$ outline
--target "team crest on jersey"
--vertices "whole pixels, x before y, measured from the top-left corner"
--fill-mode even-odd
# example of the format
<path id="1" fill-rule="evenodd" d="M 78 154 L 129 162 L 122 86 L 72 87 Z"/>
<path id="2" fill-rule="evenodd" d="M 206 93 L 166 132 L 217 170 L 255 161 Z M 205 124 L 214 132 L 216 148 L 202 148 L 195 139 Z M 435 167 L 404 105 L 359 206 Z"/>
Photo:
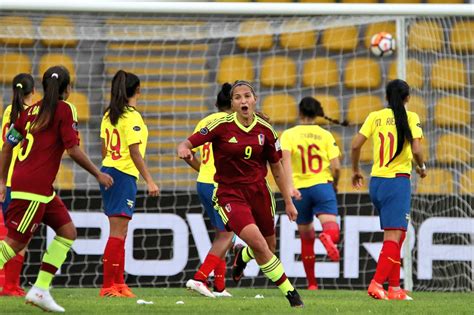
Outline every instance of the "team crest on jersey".
<path id="1" fill-rule="evenodd" d="M 263 146 L 265 141 L 265 135 L 263 134 L 259 134 L 258 137 L 258 141 L 261 146 Z"/>
<path id="2" fill-rule="evenodd" d="M 73 130 L 77 131 L 78 130 L 78 126 L 77 122 L 73 122 L 72 125 Z"/>
<path id="3" fill-rule="evenodd" d="M 230 213 L 232 209 L 231 210 L 231 205 L 230 204 L 226 204 L 225 206 L 225 210 L 229 213 Z"/>
<path id="4" fill-rule="evenodd" d="M 207 127 L 202 128 L 200 130 L 200 134 L 205 135 L 207 135 L 209 131 Z"/>
<path id="5" fill-rule="evenodd" d="M 138 126 L 134 126 L 133 129 L 135 131 L 139 131 L 142 129 Z"/>

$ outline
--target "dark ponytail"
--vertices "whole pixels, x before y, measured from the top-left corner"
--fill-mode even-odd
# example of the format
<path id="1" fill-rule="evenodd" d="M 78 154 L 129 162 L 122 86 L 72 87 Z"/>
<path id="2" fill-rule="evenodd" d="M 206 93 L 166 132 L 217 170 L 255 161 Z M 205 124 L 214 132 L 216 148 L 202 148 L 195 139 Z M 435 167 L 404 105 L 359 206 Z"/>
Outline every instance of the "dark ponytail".
<path id="1" fill-rule="evenodd" d="M 233 86 L 229 83 L 224 83 L 221 88 L 217 96 L 217 99 L 215 105 L 219 110 L 220 111 L 225 111 L 230 110 L 231 106 L 231 101 L 230 92 Z"/>
<path id="2" fill-rule="evenodd" d="M 120 69 L 114 76 L 112 80 L 111 93 L 111 100 L 109 105 L 104 112 L 109 114 L 108 115 L 112 125 L 116 125 L 120 117 L 124 114 L 126 107 L 128 107 L 128 99 L 132 97 L 137 93 L 137 89 L 140 85 L 140 80 L 136 75 L 132 73 L 128 73 Z"/>
<path id="3" fill-rule="evenodd" d="M 314 98 L 309 96 L 302 99 L 299 104 L 299 112 L 301 116 L 313 119 L 317 117 L 321 117 L 332 123 L 337 124 L 344 126 L 348 126 L 348 122 L 345 120 L 341 122 L 339 120 L 328 117 L 325 115 L 322 107 L 320 102 Z"/>
<path id="4" fill-rule="evenodd" d="M 63 95 L 70 83 L 70 75 L 68 70 L 62 66 L 53 66 L 46 71 L 43 76 L 42 82 L 44 94 L 38 115 L 32 125 L 32 133 L 40 131 L 48 127 L 54 118 L 58 101 L 63 99 Z"/>
<path id="5" fill-rule="evenodd" d="M 16 120 L 21 112 L 23 111 L 25 103 L 24 100 L 25 96 L 26 96 L 33 92 L 34 88 L 34 81 L 33 77 L 29 74 L 25 73 L 20 73 L 14 77 L 12 84 L 13 91 L 12 106 L 10 116 L 10 123 L 13 124 Z"/>
<path id="6" fill-rule="evenodd" d="M 396 151 L 394 155 L 386 165 L 387 166 L 400 154 L 403 148 L 405 141 L 407 141 L 411 144 L 413 140 L 412 133 L 408 123 L 408 118 L 407 113 L 405 107 L 405 103 L 409 94 L 409 85 L 405 81 L 398 79 L 388 82 L 386 89 L 386 96 L 389 106 L 392 110 L 394 115 L 397 133 L 397 147 Z"/>

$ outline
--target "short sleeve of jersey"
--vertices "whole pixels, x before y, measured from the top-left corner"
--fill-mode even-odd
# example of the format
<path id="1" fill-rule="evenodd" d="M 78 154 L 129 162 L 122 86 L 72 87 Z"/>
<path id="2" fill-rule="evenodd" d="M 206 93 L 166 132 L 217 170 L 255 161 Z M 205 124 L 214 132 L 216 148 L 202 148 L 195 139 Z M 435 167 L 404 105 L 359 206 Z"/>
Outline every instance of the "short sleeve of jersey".
<path id="1" fill-rule="evenodd" d="M 187 139 L 191 142 L 193 148 L 199 147 L 207 142 L 211 142 L 217 135 L 222 125 L 218 125 L 211 129 L 211 131 L 208 127 L 204 127 L 202 128 L 197 132 L 196 132 Z"/>
<path id="2" fill-rule="evenodd" d="M 107 117 L 105 114 L 103 118 L 102 118 L 100 130 L 100 138 L 105 139 L 106 139 L 106 117 Z"/>
<path id="3" fill-rule="evenodd" d="M 74 105 L 70 103 L 65 103 L 65 106 L 62 107 L 61 116 L 60 131 L 60 135 L 63 143 L 66 149 L 72 148 L 74 146 L 79 144 L 76 109 Z"/>
<path id="4" fill-rule="evenodd" d="M 271 131 L 268 141 L 264 141 L 266 146 L 265 148 L 267 160 L 271 163 L 276 163 L 280 161 L 282 157 L 282 154 L 280 141 L 276 135 L 274 130 Z"/>
<path id="5" fill-rule="evenodd" d="M 281 144 L 281 148 L 282 150 L 286 150 L 291 152 L 292 150 L 290 138 L 290 132 L 287 130 L 282 133 L 280 140 Z"/>
<path id="6" fill-rule="evenodd" d="M 373 112 L 369 114 L 362 126 L 359 132 L 367 138 L 368 138 L 372 135 L 374 128 L 373 124 L 375 116 L 375 115 Z"/>
<path id="7" fill-rule="evenodd" d="M 141 135 L 140 131 L 143 127 L 142 119 L 139 113 L 135 111 L 133 111 L 127 115 L 125 123 L 125 128 L 124 133 L 126 136 L 127 143 L 129 146 L 133 144 L 141 143 L 142 140 L 140 136 Z"/>
<path id="8" fill-rule="evenodd" d="M 422 138 L 423 136 L 423 134 L 419 117 L 416 113 L 412 112 L 410 112 L 408 117 L 409 121 L 409 126 L 411 130 L 413 138 L 415 139 L 418 138 Z"/>
<path id="9" fill-rule="evenodd" d="M 327 151 L 328 155 L 328 159 L 331 160 L 340 156 L 340 150 L 336 143 L 335 139 L 331 133 L 328 133 L 327 138 L 328 144 Z"/>

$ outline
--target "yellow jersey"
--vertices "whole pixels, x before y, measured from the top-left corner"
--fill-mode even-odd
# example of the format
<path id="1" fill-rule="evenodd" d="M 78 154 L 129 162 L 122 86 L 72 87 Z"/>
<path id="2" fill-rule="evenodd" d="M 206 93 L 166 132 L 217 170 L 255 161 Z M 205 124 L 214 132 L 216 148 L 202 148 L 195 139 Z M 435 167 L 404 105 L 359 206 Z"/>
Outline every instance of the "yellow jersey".
<path id="1" fill-rule="evenodd" d="M 10 125 L 10 117 L 12 105 L 8 105 L 5 110 L 3 114 L 2 123 L 2 135 L 0 141 L 0 151 L 3 146 L 5 139 L 7 131 L 8 132 Z M 11 178 L 13 171 L 16 159 L 17 159 L 18 153 L 22 145 L 18 145 L 13 148 L 11 161 L 8 173 L 6 184 L 7 187 L 11 187 Z"/>
<path id="2" fill-rule="evenodd" d="M 133 176 L 138 179 L 139 173 L 130 155 L 129 146 L 133 144 L 139 144 L 139 152 L 144 159 L 147 144 L 148 130 L 139 112 L 132 107 L 127 107 L 122 117 L 120 117 L 116 125 L 112 126 L 107 112 L 102 119 L 100 137 L 103 139 L 106 146 L 106 155 L 101 165 L 108 167 L 113 167 L 125 173 Z"/>
<path id="3" fill-rule="evenodd" d="M 197 182 L 212 184 L 214 183 L 214 175 L 216 171 L 214 164 L 214 160 L 212 146 L 212 142 L 208 142 L 203 145 L 193 149 L 194 152 L 200 151 L 199 152 L 201 159 L 200 171 L 198 175 Z M 199 121 L 195 128 L 193 133 L 197 132 L 208 125 L 210 123 L 217 119 L 224 117 L 229 114 L 225 112 L 218 112 L 209 115 Z"/>
<path id="4" fill-rule="evenodd" d="M 281 139 L 281 144 L 282 150 L 290 151 L 291 155 L 292 176 L 295 188 L 307 188 L 318 184 L 327 183 L 333 180 L 330 168 L 330 160 L 339 157 L 341 153 L 332 134 L 326 130 L 317 125 L 298 125 L 283 132 Z"/>
<path id="5" fill-rule="evenodd" d="M 410 174 L 412 169 L 412 160 L 413 156 L 410 143 L 406 140 L 400 154 L 387 166 L 386 165 L 396 152 L 397 146 L 397 133 L 393 111 L 389 107 L 381 110 L 370 113 L 366 119 L 359 132 L 367 138 L 372 137 L 373 143 L 373 159 L 374 163 L 372 167 L 371 176 L 388 178 L 392 178 L 401 173 Z M 422 138 L 423 135 L 419 117 L 416 113 L 407 111 L 408 123 L 412 133 L 413 138 Z"/>

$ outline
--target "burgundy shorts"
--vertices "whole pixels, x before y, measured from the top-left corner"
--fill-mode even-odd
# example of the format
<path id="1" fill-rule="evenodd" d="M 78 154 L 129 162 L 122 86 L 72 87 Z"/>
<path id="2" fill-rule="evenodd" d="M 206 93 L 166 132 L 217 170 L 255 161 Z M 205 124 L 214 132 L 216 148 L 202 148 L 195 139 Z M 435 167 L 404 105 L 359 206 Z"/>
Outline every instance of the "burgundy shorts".
<path id="1" fill-rule="evenodd" d="M 256 224 L 265 238 L 275 234 L 274 221 L 275 207 L 275 203 L 273 195 L 269 187 L 265 182 L 261 182 L 249 185 L 242 185 L 224 186 L 219 184 L 217 188 L 215 201 L 218 206 L 218 211 L 227 229 L 229 229 L 239 235 L 243 228 L 250 224 Z"/>
<path id="2" fill-rule="evenodd" d="M 27 243 L 35 232 L 41 222 L 45 223 L 55 231 L 66 224 L 72 221 L 68 211 L 61 199 L 56 195 L 50 202 L 46 204 L 38 201 L 34 201 L 17 199 L 13 199 L 9 205 L 6 214 L 6 226 L 8 229 L 8 237 L 22 243 Z"/>

